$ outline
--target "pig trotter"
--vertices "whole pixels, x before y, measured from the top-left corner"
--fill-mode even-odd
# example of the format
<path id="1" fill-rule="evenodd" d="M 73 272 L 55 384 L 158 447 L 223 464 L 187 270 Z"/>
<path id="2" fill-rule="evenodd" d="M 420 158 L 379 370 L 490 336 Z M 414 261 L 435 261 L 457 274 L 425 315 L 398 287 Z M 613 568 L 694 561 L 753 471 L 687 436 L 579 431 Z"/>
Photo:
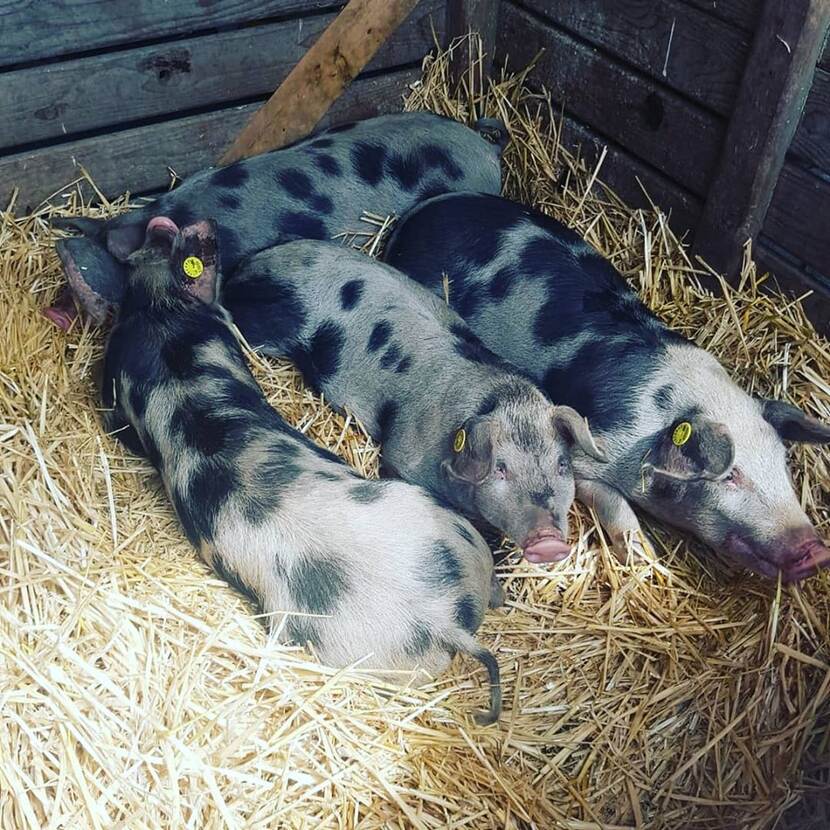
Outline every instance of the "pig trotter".
<path id="1" fill-rule="evenodd" d="M 588 507 L 594 510 L 600 523 L 609 535 L 614 552 L 620 562 L 624 564 L 627 560 L 629 550 L 633 551 L 635 558 L 644 559 L 649 558 L 649 551 L 645 535 L 633 510 L 625 498 L 616 490 L 596 480 L 578 480 L 576 484 L 576 494 L 578 499 Z"/>

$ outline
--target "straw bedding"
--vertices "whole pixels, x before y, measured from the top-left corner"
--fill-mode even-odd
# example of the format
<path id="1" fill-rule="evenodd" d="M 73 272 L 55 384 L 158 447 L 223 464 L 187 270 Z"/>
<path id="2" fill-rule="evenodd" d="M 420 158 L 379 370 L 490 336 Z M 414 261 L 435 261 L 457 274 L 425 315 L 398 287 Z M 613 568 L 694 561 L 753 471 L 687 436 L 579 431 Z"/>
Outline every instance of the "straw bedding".
<path id="1" fill-rule="evenodd" d="M 383 686 L 359 673 L 328 670 L 299 649 L 274 645 L 244 600 L 208 571 L 185 541 L 153 471 L 100 430 L 93 375 L 102 347 L 101 332 L 77 328 L 65 337 L 38 314 L 62 281 L 45 208 L 28 217 L 5 213 L 0 224 L 0 706 L 0 825 L 4 828 L 150 827 L 701 828 L 827 827 L 830 822 L 830 573 L 797 587 L 781 587 L 737 571 L 680 536 L 652 526 L 662 551 L 657 564 L 616 565 L 591 515 L 575 507 L 575 554 L 557 568 L 534 567 L 510 553 L 499 568 L 509 596 L 505 610 L 487 615 L 480 637 L 497 655 L 503 671 L 506 710 L 498 728 L 475 727 L 469 714 L 487 693 L 477 667 L 458 660 L 449 675 L 418 691 Z M 565 219 L 610 257 L 662 317 L 723 360 L 745 388 L 798 401 L 814 414 L 830 420 L 830 345 L 815 334 L 796 303 L 762 293 L 749 256 L 739 288 L 707 293 L 696 282 L 706 267 L 691 261 L 658 212 L 631 211 L 600 184 L 600 176 L 559 145 L 544 97 L 530 93 L 521 75 L 506 76 L 483 96 L 474 68 L 460 94 L 448 94 L 445 54 L 429 62 L 406 104 L 468 119 L 474 108 L 506 120 L 514 138 L 506 156 L 507 192 Z M 314 439 L 336 450 L 368 475 L 376 474 L 377 449 L 358 428 L 304 389 L 292 367 L 251 357 L 273 405 Z M 830 457 L 825 449 L 794 448 L 791 462 L 801 499 L 824 535 L 830 535 Z M 53 200 L 64 211 L 107 214 L 124 208 L 126 199 L 91 209 L 73 185 Z"/>

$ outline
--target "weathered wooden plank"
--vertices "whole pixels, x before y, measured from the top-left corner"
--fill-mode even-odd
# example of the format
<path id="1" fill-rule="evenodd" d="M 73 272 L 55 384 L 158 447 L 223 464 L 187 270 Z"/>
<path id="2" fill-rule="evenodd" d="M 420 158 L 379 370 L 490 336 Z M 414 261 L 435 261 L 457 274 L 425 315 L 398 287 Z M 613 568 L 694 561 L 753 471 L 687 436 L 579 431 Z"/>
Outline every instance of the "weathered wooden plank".
<path id="1" fill-rule="evenodd" d="M 790 148 L 791 153 L 805 162 L 826 169 L 830 174 L 830 72 L 819 68 L 816 72 L 804 108 L 804 112 Z"/>
<path id="2" fill-rule="evenodd" d="M 773 281 L 764 284 L 768 289 L 779 288 L 787 295 L 800 297 L 809 291 L 814 292 L 802 301 L 805 312 L 817 330 L 830 338 L 830 274 L 825 279 L 821 275 L 808 273 L 802 264 L 791 256 L 786 256 L 774 246 L 770 245 L 765 237 L 761 236 L 753 251 L 759 275 L 770 273 Z"/>
<path id="3" fill-rule="evenodd" d="M 580 121 L 614 141 L 696 194 L 705 196 L 709 178 L 714 169 L 723 137 L 722 120 L 655 82 L 592 49 L 580 41 L 509 3 L 502 8 L 499 62 L 507 60 L 512 68 L 522 68 L 544 49 L 532 76 L 551 90 L 552 96 Z"/>
<path id="4" fill-rule="evenodd" d="M 170 43 L 112 52 L 10 72 L 2 77 L 0 89 L 0 147 L 8 147 L 173 113 L 270 95 L 334 18 L 332 13 L 181 40 Z M 390 41 L 386 41 L 366 70 L 377 70 L 416 62 L 433 47 L 433 28 L 442 36 L 445 23 L 444 0 L 422 0 Z"/>
<path id="5" fill-rule="evenodd" d="M 563 145 L 570 148 L 579 147 L 583 158 L 590 164 L 595 164 L 604 148 L 606 153 L 598 178 L 606 184 L 633 208 L 650 208 L 650 200 L 670 216 L 670 223 L 676 234 L 682 235 L 695 227 L 702 205 L 702 201 L 641 161 L 572 118 L 563 116 L 560 138 Z M 644 194 L 644 188 L 648 198 Z"/>
<path id="6" fill-rule="evenodd" d="M 528 8 L 669 86 L 717 112 L 728 115 L 734 101 L 750 42 L 748 34 L 693 7 L 663 0 L 520 0 L 519 5 Z"/>
<path id="7" fill-rule="evenodd" d="M 830 273 L 830 182 L 811 174 L 790 161 L 784 165 L 763 225 L 763 232 L 779 245 L 796 253 L 798 257 L 821 273 Z"/>
<path id="8" fill-rule="evenodd" d="M 695 237 L 695 249 L 716 268 L 731 275 L 740 264 L 744 243 L 759 232 L 802 111 L 830 15 L 830 5 L 824 0 L 767 0 L 759 25 L 718 165 Z M 810 209 L 806 207 L 798 222 L 809 220 Z M 802 246 L 790 246 L 792 250 L 802 251 Z"/>
<path id="9" fill-rule="evenodd" d="M 202 0 L 58 0 L 38 0 L 31 2 L 16 0 L 0 0 L 0 67 L 122 44 L 136 44 L 142 41 L 172 35 L 184 35 L 276 17 L 332 9 L 338 6 L 338 0 L 224 0 L 217 2 Z"/>
<path id="10" fill-rule="evenodd" d="M 419 0 L 351 0 L 297 63 L 279 87 L 253 116 L 221 158 L 221 163 L 226 164 L 287 145 L 310 133 L 333 103 L 360 73 L 382 44 L 413 10 Z"/>
<path id="11" fill-rule="evenodd" d="M 749 32 L 753 32 L 759 18 L 763 0 L 681 0 L 687 4 L 707 12 L 713 16 Z"/>
<path id="12" fill-rule="evenodd" d="M 469 32 L 476 32 L 480 36 L 482 56 L 482 73 L 485 77 L 490 73 L 495 53 L 501 0 L 446 0 L 446 25 L 448 41 L 465 35 Z M 457 48 L 454 53 L 450 68 L 454 79 L 459 80 L 468 68 L 472 59 L 478 58 L 477 54 L 471 55 L 466 43 L 463 48 Z"/>
<path id="13" fill-rule="evenodd" d="M 183 177 L 213 164 L 260 104 L 251 104 L 244 107 L 232 108 L 131 129 L 10 156 L 0 160 L 0 205 L 5 206 L 15 185 L 21 190 L 15 209 L 21 213 L 50 195 L 65 183 L 77 178 L 79 164 L 89 170 L 102 192 L 110 197 L 129 189 L 133 194 L 163 190 L 169 183 L 168 165 Z M 350 120 L 360 119 L 398 110 L 406 86 L 420 76 L 418 69 L 406 69 L 355 81 L 321 121 L 321 127 Z"/>

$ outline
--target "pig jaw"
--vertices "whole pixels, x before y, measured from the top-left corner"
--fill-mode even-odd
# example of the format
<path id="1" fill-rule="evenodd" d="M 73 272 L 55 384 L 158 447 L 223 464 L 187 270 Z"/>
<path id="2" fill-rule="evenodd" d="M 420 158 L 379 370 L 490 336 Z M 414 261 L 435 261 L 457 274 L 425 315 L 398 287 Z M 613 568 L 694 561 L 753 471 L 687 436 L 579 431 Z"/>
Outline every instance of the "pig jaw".
<path id="1" fill-rule="evenodd" d="M 788 532 L 769 543 L 760 545 L 744 538 L 735 533 L 728 534 L 724 543 L 724 550 L 741 564 L 758 573 L 769 578 L 775 579 L 780 575 L 783 583 L 795 583 L 814 575 L 819 571 L 830 566 L 830 550 L 818 537 L 813 528 Z"/>

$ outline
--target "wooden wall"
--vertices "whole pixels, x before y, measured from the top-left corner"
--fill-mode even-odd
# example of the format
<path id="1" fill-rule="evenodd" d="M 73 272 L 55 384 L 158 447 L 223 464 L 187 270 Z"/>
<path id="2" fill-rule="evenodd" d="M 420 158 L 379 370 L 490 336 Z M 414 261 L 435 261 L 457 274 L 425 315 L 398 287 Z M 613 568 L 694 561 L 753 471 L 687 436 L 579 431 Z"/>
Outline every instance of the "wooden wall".
<path id="1" fill-rule="evenodd" d="M 648 206 L 637 180 L 670 216 L 673 228 L 691 241 L 702 224 L 711 218 L 712 189 L 724 181 L 723 159 L 736 128 L 732 120 L 740 96 L 746 96 L 745 76 L 759 35 L 776 0 L 500 0 L 495 62 L 519 69 L 541 54 L 531 80 L 550 89 L 555 102 L 564 108 L 564 138 L 596 157 L 604 146 L 609 150 L 600 176 L 632 204 Z M 785 286 L 799 292 L 811 288 L 829 292 L 821 302 L 812 304 L 815 320 L 825 327 L 830 319 L 830 180 L 830 46 L 819 62 L 801 122 L 785 161 L 755 249 L 760 264 L 776 272 Z M 787 3 L 777 0 L 779 11 L 786 13 Z"/>
<path id="2" fill-rule="evenodd" d="M 168 166 L 182 177 L 213 163 L 261 102 L 267 98 L 343 5 L 342 0 L 225 0 L 219 3 L 189 0 L 40 0 L 0 4 L 0 207 L 5 207 L 15 186 L 20 188 L 15 208 L 18 212 L 34 205 L 77 176 L 78 164 L 87 168 L 104 194 L 112 197 L 129 188 L 136 194 L 163 190 L 171 180 Z M 329 113 L 323 123 L 362 118 L 399 109 L 404 86 L 418 77 L 421 59 L 433 46 L 433 28 L 443 38 L 446 14 L 445 0 L 423 0 Z"/>

